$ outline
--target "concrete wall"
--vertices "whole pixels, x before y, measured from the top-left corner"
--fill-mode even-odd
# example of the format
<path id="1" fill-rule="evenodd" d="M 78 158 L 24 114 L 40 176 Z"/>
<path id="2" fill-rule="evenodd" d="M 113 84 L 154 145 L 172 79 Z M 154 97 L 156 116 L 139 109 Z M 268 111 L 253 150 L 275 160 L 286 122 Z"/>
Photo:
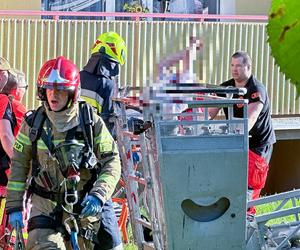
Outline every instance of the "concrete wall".
<path id="1" fill-rule="evenodd" d="M 283 140 L 278 142 L 274 145 L 274 149 L 270 165 L 269 173 L 267 181 L 266 186 L 263 191 L 264 194 L 272 194 L 292 190 L 300 187 L 300 157 L 298 149 L 300 148 L 300 140 Z"/>

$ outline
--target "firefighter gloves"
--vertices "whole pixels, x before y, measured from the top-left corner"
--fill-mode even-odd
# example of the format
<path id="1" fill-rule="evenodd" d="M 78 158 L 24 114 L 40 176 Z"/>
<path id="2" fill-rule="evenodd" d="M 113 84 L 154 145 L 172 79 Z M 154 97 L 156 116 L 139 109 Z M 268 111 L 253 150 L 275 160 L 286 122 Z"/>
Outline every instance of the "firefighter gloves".
<path id="1" fill-rule="evenodd" d="M 24 227 L 23 220 L 22 212 L 18 211 L 17 212 L 13 212 L 10 214 L 9 215 L 9 223 L 13 228 L 17 229 L 17 224 L 19 224 L 19 227 L 20 225 L 22 229 Z"/>
<path id="2" fill-rule="evenodd" d="M 81 213 L 80 217 L 96 216 L 97 214 L 101 212 L 103 204 L 101 200 L 98 198 L 92 195 L 88 195 L 88 196 L 84 198 L 83 202 L 80 205 L 84 207 Z"/>

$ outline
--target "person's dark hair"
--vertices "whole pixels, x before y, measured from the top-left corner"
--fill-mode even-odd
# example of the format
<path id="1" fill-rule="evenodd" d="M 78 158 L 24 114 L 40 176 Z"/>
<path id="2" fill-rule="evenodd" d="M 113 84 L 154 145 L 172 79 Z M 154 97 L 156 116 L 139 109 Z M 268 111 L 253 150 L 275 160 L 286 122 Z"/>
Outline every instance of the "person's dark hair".
<path id="1" fill-rule="evenodd" d="M 6 94 L 10 94 L 12 90 L 16 89 L 19 87 L 24 87 L 26 86 L 25 75 L 24 73 L 20 71 L 15 69 L 12 69 L 8 71 L 8 79 L 6 84 L 3 88 L 1 92 L 2 93 Z"/>
<path id="2" fill-rule="evenodd" d="M 1 92 L 2 93 L 6 94 L 10 94 L 12 90 L 17 88 L 17 83 L 18 79 L 17 79 L 16 75 L 14 75 L 9 72 L 8 73 L 8 79 L 6 84 L 3 88 Z"/>
<path id="3" fill-rule="evenodd" d="M 239 51 L 235 52 L 232 56 L 232 58 L 241 58 L 243 59 L 243 63 L 248 65 L 250 66 L 252 65 L 252 61 L 251 58 L 247 52 L 242 51 Z"/>

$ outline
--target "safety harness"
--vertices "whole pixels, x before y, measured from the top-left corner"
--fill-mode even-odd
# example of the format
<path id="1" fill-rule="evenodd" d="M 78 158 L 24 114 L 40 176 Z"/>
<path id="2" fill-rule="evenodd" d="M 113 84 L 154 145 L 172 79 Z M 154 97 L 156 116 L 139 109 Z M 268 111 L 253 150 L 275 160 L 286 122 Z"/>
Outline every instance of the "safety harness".
<path id="1" fill-rule="evenodd" d="M 70 171 L 61 171 L 65 178 L 71 177 L 69 185 L 66 185 L 68 193 L 63 194 L 59 192 L 57 193 L 46 190 L 35 182 L 34 177 L 37 177 L 41 171 L 40 164 L 37 155 L 37 142 L 40 137 L 47 147 L 51 155 L 55 157 L 56 153 L 56 150 L 51 137 L 50 122 L 45 112 L 45 107 L 41 106 L 35 111 L 29 111 L 25 116 L 25 120 L 30 128 L 29 138 L 32 144 L 32 177 L 28 191 L 28 198 L 33 193 L 41 197 L 57 202 L 57 204 L 50 216 L 52 217 L 42 215 L 31 218 L 28 223 L 28 231 L 38 228 L 51 228 L 60 232 L 67 238 L 71 237 L 72 242 L 72 235 L 79 233 L 83 237 L 97 244 L 97 241 L 96 233 L 90 229 L 78 228 L 76 216 L 79 216 L 73 212 L 79 213 L 81 209 L 78 196 L 82 199 L 86 193 L 90 191 L 95 181 L 96 181 L 99 169 L 97 166 L 98 162 L 93 152 L 93 128 L 94 124 L 92 115 L 93 109 L 90 105 L 87 104 L 83 101 L 79 101 L 79 115 L 81 131 L 77 131 L 77 128 L 68 131 L 65 140 L 71 142 L 73 139 L 84 140 L 83 154 L 81 164 Z M 81 192 L 77 194 L 77 185 L 76 180 L 72 177 L 76 176 L 83 167 L 90 170 L 92 177 L 84 186 Z M 67 219 L 71 218 L 72 225 L 67 222 L 63 223 L 63 210 L 72 215 Z M 44 173 L 43 178 L 43 184 L 49 187 L 53 186 L 48 176 Z M 64 205 L 69 202 L 74 205 L 74 211 L 67 211 L 64 206 Z M 47 133 L 43 127 L 45 122 L 47 131 Z"/>

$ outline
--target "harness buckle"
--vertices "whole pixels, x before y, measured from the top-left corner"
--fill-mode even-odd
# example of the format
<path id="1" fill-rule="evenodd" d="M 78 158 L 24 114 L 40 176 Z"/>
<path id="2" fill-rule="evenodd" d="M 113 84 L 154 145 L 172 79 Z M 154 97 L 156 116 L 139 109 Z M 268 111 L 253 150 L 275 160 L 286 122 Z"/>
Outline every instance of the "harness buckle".
<path id="1" fill-rule="evenodd" d="M 30 131 L 29 138 L 31 142 L 34 142 L 35 141 L 38 135 L 38 129 L 37 129 L 33 127 L 31 127 L 29 133 Z"/>
<path id="2" fill-rule="evenodd" d="M 78 225 L 76 220 L 74 216 L 72 214 L 71 216 L 65 219 L 63 224 L 64 224 L 65 227 L 67 232 L 71 235 L 71 231 L 72 232 L 78 233 L 79 231 Z"/>
<path id="3" fill-rule="evenodd" d="M 94 237 L 94 231 L 91 229 L 86 228 L 82 228 L 82 231 L 83 235 L 80 235 L 87 240 L 92 241 L 93 241 Z"/>

